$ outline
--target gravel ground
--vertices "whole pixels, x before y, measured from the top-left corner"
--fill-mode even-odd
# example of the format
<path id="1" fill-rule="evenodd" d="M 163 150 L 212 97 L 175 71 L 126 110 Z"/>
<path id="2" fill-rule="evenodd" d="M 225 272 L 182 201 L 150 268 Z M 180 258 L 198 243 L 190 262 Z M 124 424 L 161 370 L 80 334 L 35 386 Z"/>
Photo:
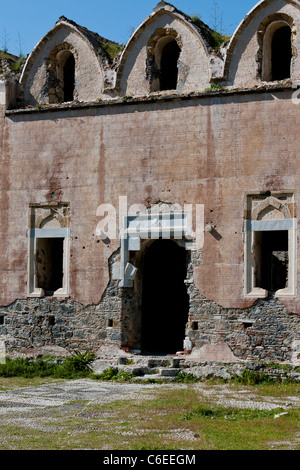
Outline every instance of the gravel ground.
<path id="1" fill-rule="evenodd" d="M 61 432 L 61 420 L 70 416 L 82 418 L 82 426 L 87 426 L 85 418 L 89 419 L 94 417 L 93 413 L 94 405 L 99 405 L 125 399 L 134 401 L 151 399 L 155 398 L 156 392 L 170 388 L 192 388 L 203 399 L 209 399 L 211 403 L 227 407 L 231 406 L 250 409 L 270 410 L 281 407 L 285 413 L 291 408 L 300 406 L 300 396 L 287 397 L 283 399 L 261 396 L 255 393 L 255 389 L 243 387 L 237 392 L 229 385 L 209 385 L 204 383 L 188 384 L 176 384 L 172 383 L 160 384 L 121 383 L 99 382 L 88 379 L 81 379 L 29 387 L 20 387 L 10 390 L 0 391 L 0 427 L 6 425 L 10 427 L 22 428 L 26 431 L 34 430 L 46 432 L 50 435 L 57 432 Z M 189 441 L 195 441 L 198 437 L 188 429 L 168 429 L 169 438 L 175 440 L 185 439 Z M 2 434 L 2 448 L 18 448 L 18 438 L 11 435 Z M 113 416 L 116 411 L 110 410 L 102 411 L 98 409 L 96 414 L 97 418 L 106 420 Z M 129 438 L 134 434 L 134 430 L 115 427 L 113 432 Z M 293 442 L 299 442 L 298 438 L 294 436 Z M 81 430 L 79 425 L 77 432 Z M 52 426 L 47 425 L 50 421 Z M 138 432 L 143 433 L 142 429 Z M 89 431 L 93 429 L 89 427 Z"/>
<path id="2" fill-rule="evenodd" d="M 75 401 L 85 401 L 89 403 L 102 404 L 124 399 L 132 400 L 136 400 L 140 398 L 144 400 L 153 398 L 153 392 L 162 388 L 174 387 L 179 388 L 189 387 L 197 391 L 200 396 L 213 399 L 216 404 L 224 406 L 233 406 L 242 408 L 257 409 L 270 409 L 280 407 L 300 407 L 300 395 L 282 399 L 257 396 L 254 392 L 250 393 L 247 389 L 241 390 L 233 396 L 233 389 L 228 385 L 209 385 L 201 383 L 187 385 L 171 384 L 147 384 L 100 382 L 87 379 L 81 379 L 54 384 L 46 384 L 34 387 L 23 387 L 0 392 L 0 417 L 2 418 L 11 411 L 20 412 L 30 412 L 34 410 L 39 410 L 49 407 L 60 407 Z"/>

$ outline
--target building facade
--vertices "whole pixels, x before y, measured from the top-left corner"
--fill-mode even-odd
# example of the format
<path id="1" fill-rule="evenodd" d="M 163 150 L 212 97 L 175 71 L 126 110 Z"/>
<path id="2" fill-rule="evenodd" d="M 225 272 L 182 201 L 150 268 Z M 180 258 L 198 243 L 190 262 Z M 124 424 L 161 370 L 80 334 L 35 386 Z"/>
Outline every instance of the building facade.
<path id="1" fill-rule="evenodd" d="M 75 349 L 99 351 L 112 346 L 132 351 L 193 354 L 204 360 L 217 351 L 216 359 L 281 361 L 296 364 L 300 361 L 300 316 L 298 219 L 300 172 L 300 88 L 300 2 L 296 0 L 262 0 L 253 8 L 226 42 L 197 18 L 191 18 L 162 0 L 123 47 L 62 17 L 28 56 L 20 74 L 7 74 L 0 83 L 0 130 L 1 170 L 0 333 L 8 351 L 28 351 L 51 345 L 71 351 Z"/>

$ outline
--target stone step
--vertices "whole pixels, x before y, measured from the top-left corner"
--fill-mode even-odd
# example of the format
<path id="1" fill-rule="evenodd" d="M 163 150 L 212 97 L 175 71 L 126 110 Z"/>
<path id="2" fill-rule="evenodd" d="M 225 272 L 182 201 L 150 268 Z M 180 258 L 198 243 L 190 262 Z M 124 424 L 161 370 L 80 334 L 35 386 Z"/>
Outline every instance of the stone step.
<path id="1" fill-rule="evenodd" d="M 175 377 L 180 371 L 180 369 L 178 368 L 174 368 L 168 367 L 170 368 L 163 368 L 159 370 L 159 375 L 162 377 Z"/>
<path id="2" fill-rule="evenodd" d="M 173 376 L 161 376 L 160 372 L 156 374 L 146 374 L 142 376 L 138 376 L 134 379 L 133 380 L 141 381 L 154 380 L 161 380 L 163 379 L 165 381 L 174 381 L 175 377 Z"/>
<path id="3" fill-rule="evenodd" d="M 166 359 L 149 359 L 147 364 L 149 369 L 153 368 L 162 367 L 167 367 L 170 365 L 170 361 Z"/>

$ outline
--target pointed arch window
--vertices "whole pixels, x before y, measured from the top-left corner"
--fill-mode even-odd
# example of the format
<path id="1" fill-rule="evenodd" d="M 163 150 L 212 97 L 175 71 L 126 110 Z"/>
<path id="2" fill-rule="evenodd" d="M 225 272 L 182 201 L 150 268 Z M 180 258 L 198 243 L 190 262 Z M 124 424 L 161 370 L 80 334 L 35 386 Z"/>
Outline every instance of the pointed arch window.
<path id="1" fill-rule="evenodd" d="M 63 66 L 63 86 L 64 102 L 73 101 L 74 97 L 75 85 L 75 61 L 74 57 L 70 52 L 68 57 L 67 57 Z"/>
<path id="2" fill-rule="evenodd" d="M 263 81 L 277 81 L 291 78 L 293 53 L 293 20 L 285 15 L 278 16 L 278 15 L 271 18 L 267 18 L 260 26 L 258 36 L 258 40 L 260 47 L 259 57 L 261 57 L 260 64 L 261 69 L 259 74 Z"/>
<path id="3" fill-rule="evenodd" d="M 58 79 L 60 80 L 62 96 L 62 101 L 64 102 L 73 101 L 74 97 L 75 85 L 75 60 L 73 55 L 69 50 L 59 52 L 57 55 L 57 71 Z"/>
<path id="4" fill-rule="evenodd" d="M 77 53 L 71 45 L 67 43 L 62 43 L 53 49 L 50 54 L 48 60 L 48 65 L 47 82 L 45 86 L 49 99 L 49 103 L 56 103 L 73 101 L 76 96 L 76 73 Z"/>
<path id="5" fill-rule="evenodd" d="M 181 38 L 175 30 L 169 29 L 164 29 L 156 30 L 153 36 L 150 38 L 147 49 L 148 52 L 146 69 L 147 79 L 149 82 L 151 91 L 159 91 L 176 90 L 178 82 L 178 63 L 181 52 Z"/>
<path id="6" fill-rule="evenodd" d="M 292 45 L 291 40 L 291 29 L 288 25 L 277 28 L 272 37 L 271 52 L 272 59 L 271 74 L 271 80 L 281 80 L 285 79 L 290 78 L 291 72 Z"/>
<path id="7" fill-rule="evenodd" d="M 177 88 L 178 72 L 178 61 L 181 51 L 176 41 L 177 40 L 172 39 L 164 46 L 161 53 L 160 68 L 160 91 L 176 89 Z"/>

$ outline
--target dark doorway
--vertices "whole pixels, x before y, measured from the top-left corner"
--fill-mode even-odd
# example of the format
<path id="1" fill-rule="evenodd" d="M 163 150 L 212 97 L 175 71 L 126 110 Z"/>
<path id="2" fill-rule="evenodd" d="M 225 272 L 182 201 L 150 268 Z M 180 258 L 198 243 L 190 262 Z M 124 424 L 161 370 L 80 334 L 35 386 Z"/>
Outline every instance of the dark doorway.
<path id="1" fill-rule="evenodd" d="M 41 238 L 37 239 L 36 258 L 36 277 L 37 287 L 42 288 L 46 295 L 52 295 L 57 289 L 62 288 L 63 280 L 63 248 L 64 238 Z"/>
<path id="2" fill-rule="evenodd" d="M 175 353 L 183 350 L 183 343 L 185 335 L 185 326 L 188 320 L 189 302 L 187 291 L 184 282 L 186 278 L 186 251 L 175 242 L 171 240 L 156 240 L 150 245 L 145 254 L 143 272 L 142 317 L 142 348 L 143 352 L 158 353 Z"/>
<path id="3" fill-rule="evenodd" d="M 290 78 L 291 70 L 292 47 L 291 40 L 291 28 L 288 26 L 283 26 L 275 31 L 272 41 L 272 80 L 281 80 L 285 79 Z"/>
<path id="4" fill-rule="evenodd" d="M 289 262 L 288 253 L 288 231 L 267 231 L 263 232 L 255 232 L 255 247 L 256 269 L 256 286 L 264 289 L 270 292 L 274 292 L 287 287 L 288 277 L 288 266 Z"/>
<path id="5" fill-rule="evenodd" d="M 178 71 L 178 62 L 179 56 L 181 51 L 176 41 L 172 40 L 166 44 L 162 52 L 161 60 L 160 77 L 160 91 L 168 90 L 177 89 Z"/>
<path id="6" fill-rule="evenodd" d="M 75 83 L 75 61 L 74 57 L 71 53 L 64 64 L 63 74 L 64 88 L 64 102 L 73 101 L 74 97 Z"/>

